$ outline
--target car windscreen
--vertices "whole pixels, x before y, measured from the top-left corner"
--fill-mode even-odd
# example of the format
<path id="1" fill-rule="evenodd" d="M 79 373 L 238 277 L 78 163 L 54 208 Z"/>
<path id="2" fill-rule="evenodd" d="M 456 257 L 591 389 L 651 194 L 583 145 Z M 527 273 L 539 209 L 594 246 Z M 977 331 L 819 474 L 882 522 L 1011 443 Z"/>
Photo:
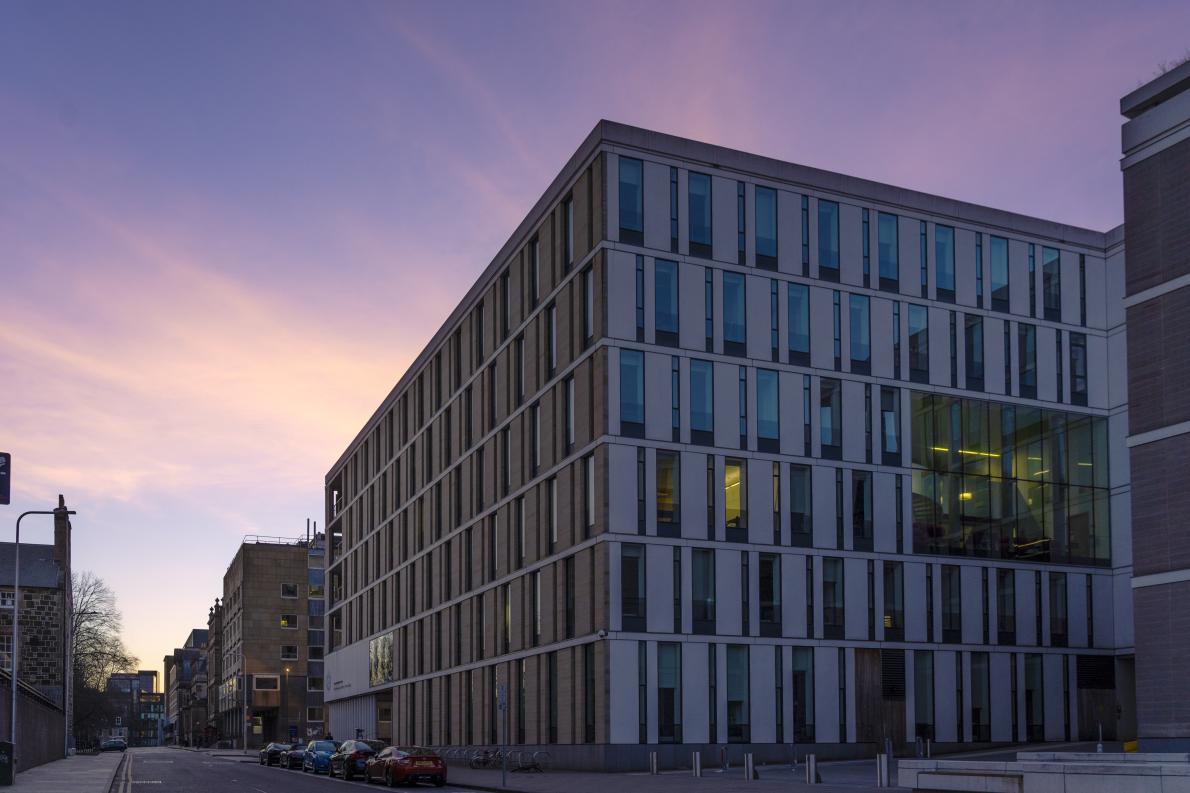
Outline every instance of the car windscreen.
<path id="1" fill-rule="evenodd" d="M 396 751 L 400 752 L 406 755 L 415 756 L 437 756 L 435 752 L 431 749 L 426 747 L 412 746 L 408 746 L 406 747 L 397 747 Z"/>
<path id="2" fill-rule="evenodd" d="M 336 744 L 332 741 L 323 740 L 314 742 L 310 748 L 311 751 L 320 752 L 325 752 L 334 753 L 337 749 Z"/>

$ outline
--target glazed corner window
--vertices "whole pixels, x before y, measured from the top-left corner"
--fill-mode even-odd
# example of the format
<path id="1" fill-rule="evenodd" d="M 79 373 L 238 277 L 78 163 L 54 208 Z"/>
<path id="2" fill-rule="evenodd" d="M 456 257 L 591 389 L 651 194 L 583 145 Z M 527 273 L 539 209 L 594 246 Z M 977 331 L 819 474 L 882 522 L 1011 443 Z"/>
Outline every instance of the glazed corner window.
<path id="1" fill-rule="evenodd" d="M 937 299 L 949 302 L 954 302 L 955 296 L 954 262 L 954 228 L 938 225 L 935 229 L 935 256 Z"/>
<path id="2" fill-rule="evenodd" d="M 788 288 L 788 304 L 789 324 L 788 328 L 789 364 L 808 364 L 810 351 L 809 306 L 809 298 L 808 287 L 803 284 L 789 283 Z"/>
<path id="3" fill-rule="evenodd" d="M 835 202 L 820 200 L 818 202 L 818 260 L 820 276 L 838 281 L 839 255 L 839 205 Z M 834 272 L 825 274 L 820 272 L 825 268 Z"/>
<path id="4" fill-rule="evenodd" d="M 729 354 L 746 355 L 746 318 L 745 279 L 743 275 L 737 273 L 723 272 L 723 309 L 724 351 Z"/>
<path id="5" fill-rule="evenodd" d="M 707 258 L 712 256 L 711 195 L 711 179 L 709 175 L 692 172 L 688 176 L 688 200 L 690 251 L 691 255 Z"/>
<path id="6" fill-rule="evenodd" d="M 737 531 L 746 533 L 747 525 L 747 490 L 746 461 L 727 457 L 724 468 L 724 490 L 725 520 L 729 540 L 733 540 L 732 533 Z"/>
<path id="7" fill-rule="evenodd" d="M 628 631 L 644 631 L 646 626 L 645 549 L 643 545 L 623 544 L 621 548 L 621 597 L 622 629 Z"/>
<path id="8" fill-rule="evenodd" d="M 692 360 L 690 366 L 691 424 L 693 442 L 710 444 L 713 439 L 713 412 L 714 408 L 713 391 L 713 363 L 706 361 Z"/>
<path id="9" fill-rule="evenodd" d="M 663 536 L 677 536 L 674 532 L 680 520 L 680 464 L 678 454 L 673 452 L 658 451 L 656 455 L 656 476 L 658 533 Z"/>
<path id="10" fill-rule="evenodd" d="M 776 453 L 779 449 L 780 432 L 779 415 L 779 383 L 778 372 L 759 368 L 756 373 L 757 425 L 758 446 L 761 451 Z"/>
<path id="11" fill-rule="evenodd" d="M 296 630 L 298 627 L 298 617 L 294 614 L 282 614 L 280 617 L 280 627 L 284 629 L 292 629 Z"/>
<path id="12" fill-rule="evenodd" d="M 929 338 L 928 309 L 924 306 L 910 304 L 908 316 L 909 330 L 909 355 L 910 379 L 914 382 L 927 383 L 929 379 Z"/>
<path id="13" fill-rule="evenodd" d="M 621 434 L 636 437 L 644 437 L 644 371 L 643 352 L 636 350 L 621 349 L 620 354 L 620 404 Z"/>
<path id="14" fill-rule="evenodd" d="M 758 267 L 774 270 L 777 268 L 777 192 L 771 188 L 757 186 L 755 192 L 756 263 Z"/>
<path id="15" fill-rule="evenodd" d="M 678 346 L 678 274 L 676 262 L 658 259 L 654 265 L 655 285 L 655 322 L 657 343 L 672 346 Z"/>
<path id="16" fill-rule="evenodd" d="M 281 597 L 287 599 L 298 598 L 298 585 L 294 583 L 281 583 Z"/>
<path id="17" fill-rule="evenodd" d="M 866 374 L 870 373 L 870 304 L 869 297 L 865 295 L 849 295 L 849 319 L 851 372 Z"/>
<path id="18" fill-rule="evenodd" d="M 831 459 L 839 459 L 841 452 L 842 435 L 841 422 L 841 383 L 838 379 L 822 378 L 820 382 L 820 436 L 822 448 L 822 456 Z"/>
<path id="19" fill-rule="evenodd" d="M 642 164 L 641 160 L 619 157 L 619 211 L 620 241 L 638 245 L 643 243 L 643 187 Z"/>
<path id="20" fill-rule="evenodd" d="M 898 216 L 881 212 L 878 216 L 878 245 L 880 288 L 886 291 L 897 291 L 899 282 L 898 241 Z"/>
<path id="21" fill-rule="evenodd" d="M 1007 312 L 1010 304 L 1009 283 L 1008 241 L 1003 238 L 990 236 L 990 269 L 992 300 L 992 309 L 996 311 Z"/>
<path id="22" fill-rule="evenodd" d="M 1042 247 L 1042 275 L 1044 318 L 1048 321 L 1061 321 L 1061 289 L 1060 254 L 1057 249 Z"/>

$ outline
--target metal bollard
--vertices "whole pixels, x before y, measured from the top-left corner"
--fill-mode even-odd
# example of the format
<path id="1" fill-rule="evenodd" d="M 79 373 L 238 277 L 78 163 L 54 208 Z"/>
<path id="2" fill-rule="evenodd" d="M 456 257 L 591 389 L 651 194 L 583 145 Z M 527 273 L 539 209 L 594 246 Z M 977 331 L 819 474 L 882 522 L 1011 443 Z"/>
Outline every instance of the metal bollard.
<path id="1" fill-rule="evenodd" d="M 889 755 L 882 753 L 876 756 L 876 787 L 883 788 L 889 786 Z"/>
<path id="2" fill-rule="evenodd" d="M 692 775 L 695 777 L 702 777 L 701 758 L 701 753 L 695 750 L 692 754 Z"/>
<path id="3" fill-rule="evenodd" d="M 927 736 L 926 743 L 926 757 L 927 759 L 931 758 L 931 749 L 932 739 Z"/>
<path id="4" fill-rule="evenodd" d="M 817 784 L 816 754 L 807 754 L 805 759 L 806 775 L 806 784 L 810 785 Z"/>
<path id="5" fill-rule="evenodd" d="M 753 781 L 753 753 L 744 753 L 744 776 L 746 781 Z"/>
<path id="6" fill-rule="evenodd" d="M 725 747 L 721 749 L 721 766 L 723 771 L 726 771 L 730 768 L 729 764 L 727 748 Z"/>
<path id="7" fill-rule="evenodd" d="M 657 752 L 653 751 L 649 753 L 649 767 L 651 775 L 656 775 L 659 773 Z"/>

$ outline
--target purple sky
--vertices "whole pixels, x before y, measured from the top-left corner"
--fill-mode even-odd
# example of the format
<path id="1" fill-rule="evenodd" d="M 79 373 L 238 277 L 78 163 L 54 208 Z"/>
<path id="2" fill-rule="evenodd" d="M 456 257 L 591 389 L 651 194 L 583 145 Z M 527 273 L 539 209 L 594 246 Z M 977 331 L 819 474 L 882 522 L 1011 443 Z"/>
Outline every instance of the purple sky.
<path id="1" fill-rule="evenodd" d="M 61 3 L 8 1 L 0 5 L 0 448 L 14 453 L 14 504 L 0 512 L 8 526 L 22 509 L 49 507 L 58 491 L 75 507 L 75 564 L 104 576 L 121 598 L 129 644 L 149 669 L 201 624 L 243 534 L 300 535 L 309 516 L 321 522 L 322 476 L 598 118 L 608 118 L 797 162 L 1102 230 L 1121 222 L 1118 99 L 1186 50 L 1190 8 L 1185 2 L 1040 4 L 872 3 L 447 3 L 347 2 Z M 48 523 L 26 531 L 32 541 L 49 540 Z"/>

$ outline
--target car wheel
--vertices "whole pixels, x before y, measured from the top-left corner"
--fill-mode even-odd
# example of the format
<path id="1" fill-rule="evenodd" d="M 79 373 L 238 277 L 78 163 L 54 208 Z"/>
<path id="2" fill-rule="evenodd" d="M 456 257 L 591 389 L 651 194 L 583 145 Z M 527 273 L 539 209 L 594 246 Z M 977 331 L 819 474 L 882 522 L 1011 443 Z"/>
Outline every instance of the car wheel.
<path id="1" fill-rule="evenodd" d="M 440 776 L 435 779 L 434 783 L 436 787 L 441 787 L 445 785 L 445 779 Z"/>
<path id="2" fill-rule="evenodd" d="M 386 768 L 384 776 L 385 785 L 390 788 L 394 786 L 392 776 L 391 769 Z"/>

